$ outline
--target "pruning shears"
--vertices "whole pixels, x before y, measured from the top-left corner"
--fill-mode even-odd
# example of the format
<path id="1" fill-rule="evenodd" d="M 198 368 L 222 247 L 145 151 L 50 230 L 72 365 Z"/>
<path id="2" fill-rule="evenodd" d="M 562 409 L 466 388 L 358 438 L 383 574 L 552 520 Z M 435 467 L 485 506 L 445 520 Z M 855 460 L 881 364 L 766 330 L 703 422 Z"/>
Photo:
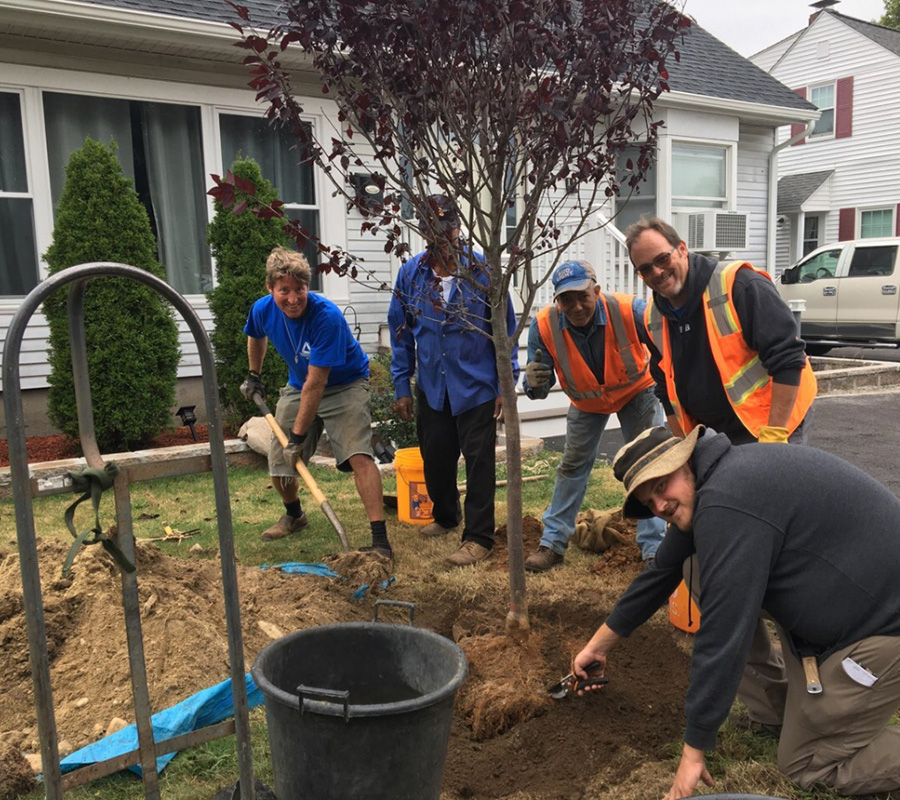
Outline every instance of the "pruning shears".
<path id="1" fill-rule="evenodd" d="M 605 677 L 598 677 L 583 679 L 579 677 L 573 672 L 565 676 L 558 682 L 548 687 L 548 694 L 555 699 L 563 699 L 571 693 L 587 688 L 604 685 L 609 683 L 609 679 Z M 590 671 L 601 666 L 601 663 L 594 661 L 586 667 L 586 671 Z"/>

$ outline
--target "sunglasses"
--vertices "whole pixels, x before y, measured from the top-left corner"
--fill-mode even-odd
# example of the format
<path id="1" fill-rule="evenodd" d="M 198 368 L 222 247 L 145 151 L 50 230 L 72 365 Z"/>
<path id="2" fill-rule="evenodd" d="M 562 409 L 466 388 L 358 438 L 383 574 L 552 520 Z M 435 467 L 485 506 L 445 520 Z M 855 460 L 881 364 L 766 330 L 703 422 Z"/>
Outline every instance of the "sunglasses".
<path id="1" fill-rule="evenodd" d="M 652 273 L 654 269 L 666 269 L 670 265 L 672 255 L 678 247 L 677 244 L 667 252 L 658 255 L 650 261 L 642 265 L 635 267 L 635 272 L 642 277 L 646 277 Z"/>

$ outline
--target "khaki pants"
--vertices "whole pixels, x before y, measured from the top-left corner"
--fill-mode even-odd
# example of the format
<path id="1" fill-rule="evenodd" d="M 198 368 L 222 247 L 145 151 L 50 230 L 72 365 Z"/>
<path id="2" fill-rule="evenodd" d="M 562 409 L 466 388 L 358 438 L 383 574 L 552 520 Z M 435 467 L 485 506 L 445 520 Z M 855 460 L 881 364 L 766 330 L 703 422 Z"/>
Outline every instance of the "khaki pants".
<path id="1" fill-rule="evenodd" d="M 788 686 L 783 728 L 778 750 L 778 768 L 805 789 L 818 782 L 848 795 L 891 791 L 900 788 L 900 724 L 888 725 L 889 719 L 900 709 L 900 637 L 875 636 L 861 640 L 835 653 L 818 666 L 823 690 L 821 694 L 808 694 L 801 662 L 787 648 L 784 653 Z M 878 678 L 870 688 L 860 684 L 847 675 L 841 663 L 846 656 L 865 666 Z"/>

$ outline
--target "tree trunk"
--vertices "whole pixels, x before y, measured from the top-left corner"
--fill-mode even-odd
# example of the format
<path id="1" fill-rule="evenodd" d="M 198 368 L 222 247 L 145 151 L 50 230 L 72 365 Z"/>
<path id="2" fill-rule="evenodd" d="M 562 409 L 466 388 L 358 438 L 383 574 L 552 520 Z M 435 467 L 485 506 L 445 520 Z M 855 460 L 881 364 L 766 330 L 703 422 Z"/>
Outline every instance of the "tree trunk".
<path id="1" fill-rule="evenodd" d="M 524 565 L 521 451 L 521 435 L 515 382 L 513 376 L 511 362 L 512 347 L 517 346 L 509 339 L 506 328 L 506 297 L 504 294 L 499 304 L 494 303 L 492 309 L 492 322 L 500 390 L 503 401 L 503 413 L 506 444 L 507 486 L 507 535 L 510 600 L 509 610 L 506 619 L 506 634 L 517 641 L 524 641 L 530 634 L 526 593 L 526 586 Z"/>

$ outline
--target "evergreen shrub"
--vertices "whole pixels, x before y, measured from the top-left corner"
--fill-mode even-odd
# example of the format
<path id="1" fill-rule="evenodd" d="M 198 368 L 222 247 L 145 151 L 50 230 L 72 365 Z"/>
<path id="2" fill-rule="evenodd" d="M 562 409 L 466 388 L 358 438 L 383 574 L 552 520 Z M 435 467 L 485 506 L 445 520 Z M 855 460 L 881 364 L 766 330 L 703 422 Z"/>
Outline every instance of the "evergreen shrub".
<path id="1" fill-rule="evenodd" d="M 290 247 L 290 240 L 282 229 L 283 222 L 277 218 L 262 219 L 249 212 L 236 215 L 215 200 L 215 215 L 208 228 L 208 239 L 216 264 L 216 288 L 207 295 L 214 322 L 211 340 L 214 347 L 221 405 L 226 428 L 234 432 L 247 418 L 259 414 L 255 404 L 243 398 L 238 389 L 248 373 L 247 340 L 244 328 L 251 305 L 267 292 L 265 277 L 266 259 L 275 246 Z M 250 181 L 256 188 L 256 199 L 264 205 L 277 199 L 277 192 L 263 176 L 257 163 L 252 158 L 238 158 L 230 169 L 236 177 Z M 281 387 L 287 382 L 288 372 L 286 364 L 271 347 L 264 361 L 261 377 L 266 389 L 267 401 L 273 410 Z M 247 195 L 238 188 L 235 194 L 235 206 L 243 201 Z"/>
<path id="2" fill-rule="evenodd" d="M 372 419 L 376 426 L 377 432 L 384 441 L 391 442 L 398 448 L 416 447 L 418 443 L 416 424 L 414 420 L 408 422 L 401 419 L 393 410 L 395 390 L 390 371 L 390 354 L 379 354 L 370 357 L 370 398 Z"/>
<path id="3" fill-rule="evenodd" d="M 85 333 L 94 425 L 100 452 L 115 452 L 142 447 L 171 424 L 179 356 L 177 325 L 170 305 L 153 289 L 126 278 L 104 277 L 91 280 L 85 290 Z M 66 168 L 66 180 L 57 211 L 52 243 L 44 256 L 51 275 L 71 266 L 89 262 L 110 261 L 132 265 L 165 279 L 165 271 L 157 260 L 155 240 L 146 211 L 117 160 L 115 142 L 107 146 L 88 137 L 81 149 L 72 153 Z M 68 435 L 78 435 L 78 428 L 66 305 L 67 290 L 56 291 L 43 305 L 50 329 L 49 415 L 55 426 Z"/>

